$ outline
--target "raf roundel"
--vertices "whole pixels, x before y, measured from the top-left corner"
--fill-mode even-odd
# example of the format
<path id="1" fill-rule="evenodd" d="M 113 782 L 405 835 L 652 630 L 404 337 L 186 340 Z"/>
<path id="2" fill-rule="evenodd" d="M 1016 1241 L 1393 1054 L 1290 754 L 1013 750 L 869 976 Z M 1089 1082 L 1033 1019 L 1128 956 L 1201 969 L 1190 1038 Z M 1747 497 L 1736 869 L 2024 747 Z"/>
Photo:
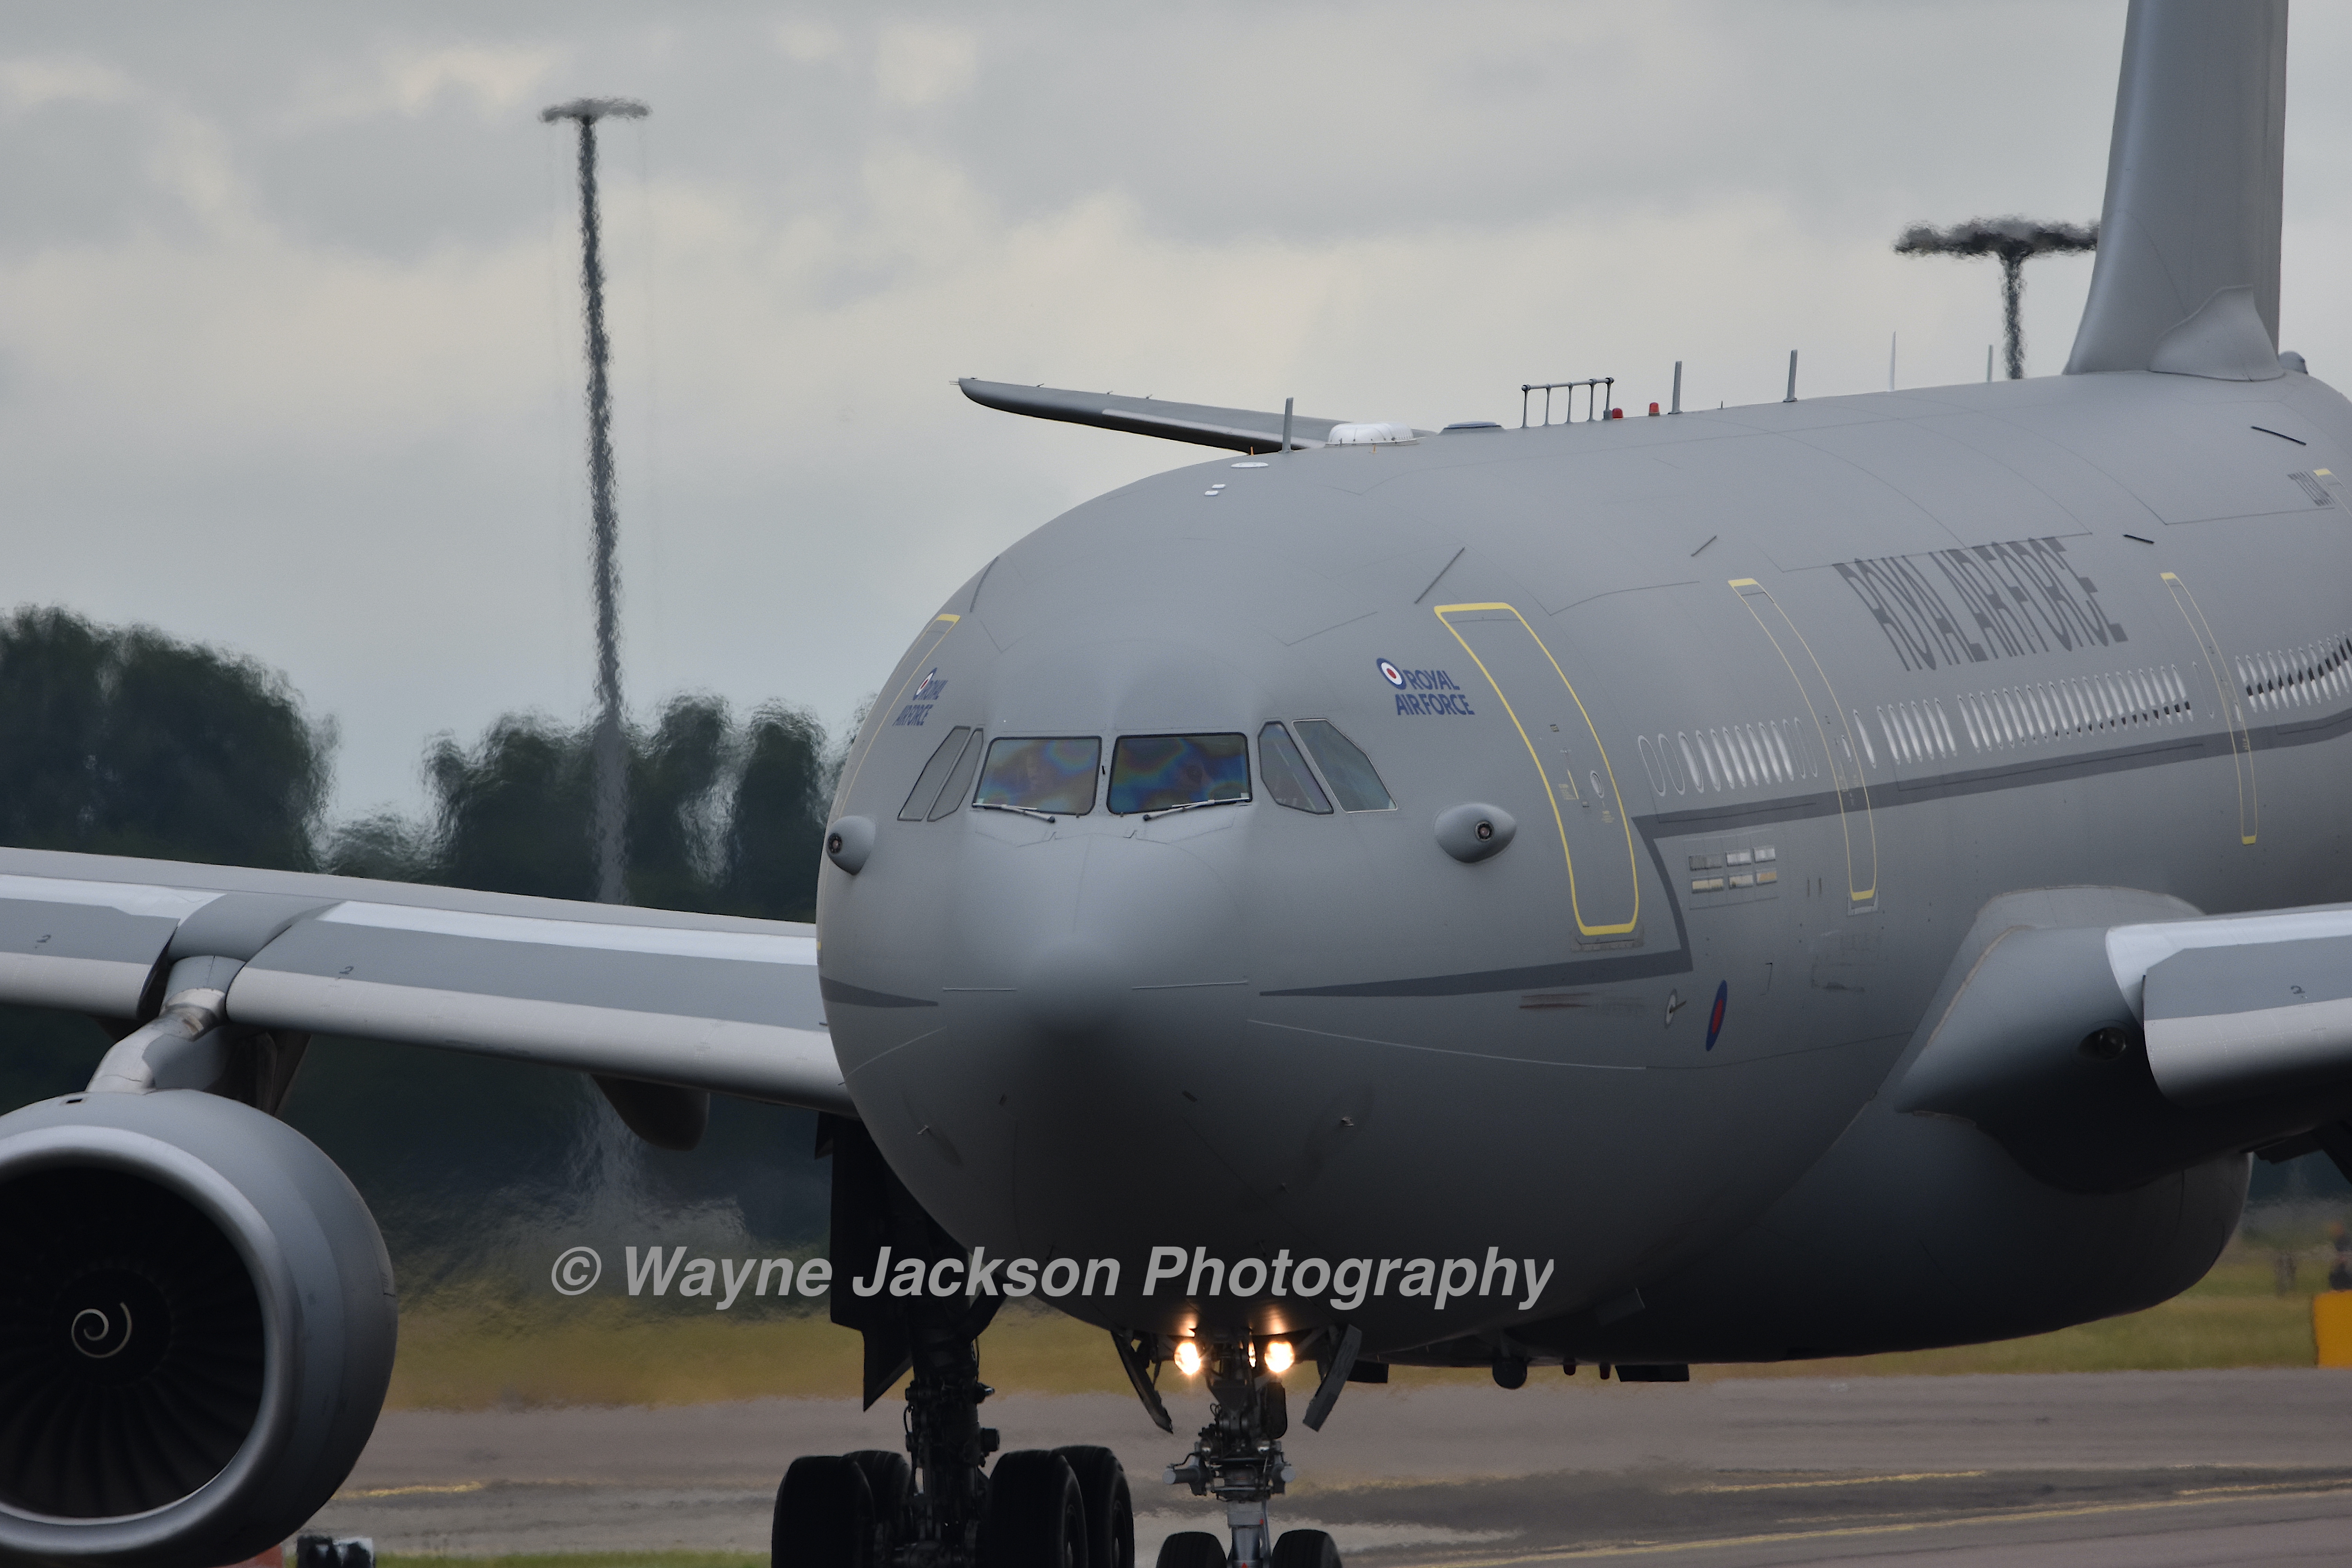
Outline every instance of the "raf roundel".
<path id="1" fill-rule="evenodd" d="M 1406 684 L 1404 676 L 1399 668 L 1390 661 L 1381 658 L 1377 662 L 1378 668 L 1384 679 L 1393 687 L 1402 689 Z"/>

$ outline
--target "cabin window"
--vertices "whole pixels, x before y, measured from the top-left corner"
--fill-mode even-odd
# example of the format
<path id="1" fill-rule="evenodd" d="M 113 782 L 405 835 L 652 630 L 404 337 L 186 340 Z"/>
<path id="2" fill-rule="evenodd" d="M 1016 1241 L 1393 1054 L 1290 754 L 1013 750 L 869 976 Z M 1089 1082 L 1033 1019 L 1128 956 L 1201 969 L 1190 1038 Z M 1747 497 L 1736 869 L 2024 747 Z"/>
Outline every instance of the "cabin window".
<path id="1" fill-rule="evenodd" d="M 1343 809 L 1351 812 L 1391 810 L 1395 805 L 1366 754 L 1327 720 L 1302 720 L 1296 728 Z"/>
<path id="2" fill-rule="evenodd" d="M 1242 733 L 1123 736 L 1116 743 L 1109 775 L 1108 809 L 1115 814 L 1155 813 L 1226 802 L 1243 802 L 1252 799 L 1246 739 Z"/>
<path id="3" fill-rule="evenodd" d="M 974 803 L 975 806 L 1044 815 L 1086 816 L 1093 810 L 1101 745 L 1098 736 L 1052 738 L 1002 738 L 990 744 Z"/>
<path id="4" fill-rule="evenodd" d="M 1334 809 L 1307 764 L 1297 744 L 1281 722 L 1268 722 L 1259 734 L 1259 766 L 1268 794 L 1278 805 L 1316 815 L 1330 815 Z"/>

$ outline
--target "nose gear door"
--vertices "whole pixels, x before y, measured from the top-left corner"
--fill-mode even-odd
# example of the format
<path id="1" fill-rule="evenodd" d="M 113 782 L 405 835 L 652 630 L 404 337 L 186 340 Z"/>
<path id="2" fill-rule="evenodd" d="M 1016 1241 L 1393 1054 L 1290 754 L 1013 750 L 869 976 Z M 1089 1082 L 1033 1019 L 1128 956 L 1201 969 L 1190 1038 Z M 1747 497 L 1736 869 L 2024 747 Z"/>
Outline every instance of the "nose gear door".
<path id="1" fill-rule="evenodd" d="M 1581 942 L 1622 942 L 1636 935 L 1639 915 L 1639 883 L 1633 836 L 1611 764 L 1589 715 L 1559 662 L 1526 618 L 1511 604 L 1496 603 L 1438 605 L 1434 611 L 1481 668 L 1524 746 L 1543 788 L 1562 856 L 1577 935 Z"/>

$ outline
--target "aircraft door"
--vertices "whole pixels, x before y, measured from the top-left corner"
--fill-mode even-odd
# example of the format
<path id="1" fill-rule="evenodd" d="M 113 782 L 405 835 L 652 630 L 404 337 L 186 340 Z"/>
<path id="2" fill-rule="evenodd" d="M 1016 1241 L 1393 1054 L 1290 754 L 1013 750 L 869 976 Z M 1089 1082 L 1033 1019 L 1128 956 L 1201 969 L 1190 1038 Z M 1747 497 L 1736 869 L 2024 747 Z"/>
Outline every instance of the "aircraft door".
<path id="1" fill-rule="evenodd" d="M 2216 703 L 2231 741 L 2235 773 L 2240 843 L 2250 846 L 2257 843 L 2259 814 L 2252 754 L 2242 692 L 2231 661 L 2226 658 L 2187 584 L 2172 572 L 2162 572 L 2161 578 L 2183 616 L 2209 671 L 2215 692 Z"/>
<path id="2" fill-rule="evenodd" d="M 1639 885 L 1634 841 L 1611 763 L 1585 707 L 1556 657 L 1528 622 L 1508 603 L 1440 605 L 1434 611 L 1479 667 L 1524 746 L 1550 809 L 1549 824 L 1528 823 L 1524 831 L 1539 835 L 1548 825 L 1559 847 L 1578 940 L 1588 942 L 1621 942 L 1638 938 Z"/>
<path id="3" fill-rule="evenodd" d="M 1826 759 L 1844 841 L 1849 913 L 1861 914 L 1875 910 L 1878 878 L 1874 823 L 1861 764 L 1867 742 L 1855 735 L 1848 715 L 1811 648 L 1773 596 L 1755 579 L 1734 579 L 1727 583 L 1759 628 L 1791 680 L 1813 731 L 1812 740 Z"/>

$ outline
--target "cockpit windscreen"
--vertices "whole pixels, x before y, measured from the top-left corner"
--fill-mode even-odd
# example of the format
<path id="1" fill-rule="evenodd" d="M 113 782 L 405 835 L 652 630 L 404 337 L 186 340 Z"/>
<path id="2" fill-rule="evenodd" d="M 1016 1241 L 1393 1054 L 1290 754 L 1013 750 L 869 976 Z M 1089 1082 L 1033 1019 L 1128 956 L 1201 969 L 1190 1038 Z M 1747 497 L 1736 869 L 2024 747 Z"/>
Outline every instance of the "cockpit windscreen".
<path id="1" fill-rule="evenodd" d="M 1110 773 L 1109 809 L 1113 814 L 1151 813 L 1228 801 L 1245 801 L 1251 798 L 1246 738 L 1238 732 L 1181 735 L 1122 736 L 1116 743 Z"/>
<path id="2" fill-rule="evenodd" d="M 1094 805 L 1101 742 L 1096 736 L 1059 738 L 1000 738 L 990 745 L 974 805 L 1032 813 L 1079 816 L 1089 814 Z"/>

